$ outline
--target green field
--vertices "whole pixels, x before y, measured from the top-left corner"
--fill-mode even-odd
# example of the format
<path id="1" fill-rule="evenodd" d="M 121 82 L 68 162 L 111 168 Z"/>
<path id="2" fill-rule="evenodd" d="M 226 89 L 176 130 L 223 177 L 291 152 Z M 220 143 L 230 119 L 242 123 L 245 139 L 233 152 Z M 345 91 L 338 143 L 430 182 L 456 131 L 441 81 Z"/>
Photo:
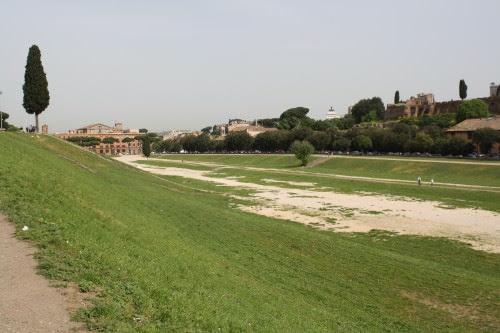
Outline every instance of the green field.
<path id="1" fill-rule="evenodd" d="M 473 163 L 478 161 L 466 161 L 453 159 L 415 158 L 390 158 L 395 160 L 382 160 L 371 158 L 348 157 L 332 158 L 312 168 L 299 168 L 300 164 L 296 158 L 290 155 L 271 155 L 264 154 L 260 155 L 225 155 L 209 154 L 189 155 L 172 154 L 174 155 L 158 155 L 154 157 L 177 160 L 182 159 L 195 162 L 210 162 L 238 166 L 291 169 L 307 172 L 344 175 L 407 180 L 415 181 L 419 175 L 428 182 L 432 177 L 437 182 L 500 187 L 500 162 L 487 162 L 488 165 L 477 165 Z M 441 163 L 448 162 L 462 162 L 465 164 Z M 312 160 L 319 157 L 314 156 Z"/>
<path id="2" fill-rule="evenodd" d="M 365 234 L 345 234 L 321 231 L 299 224 L 242 212 L 233 208 L 233 200 L 220 189 L 194 181 L 182 182 L 176 177 L 156 177 L 107 158 L 91 154 L 77 147 L 49 136 L 34 136 L 17 133 L 0 133 L 0 208 L 17 227 L 18 235 L 37 245 L 41 273 L 52 279 L 76 282 L 82 292 L 94 291 L 98 294 L 93 307 L 77 312 L 73 318 L 87 323 L 89 329 L 112 331 L 177 332 L 181 331 L 314 332 L 350 331 L 354 332 L 497 331 L 500 324 L 500 256 L 473 250 L 463 244 L 440 238 L 401 236 L 380 232 Z M 267 161 L 255 160 L 259 167 L 293 166 L 294 158 L 283 156 L 279 161 L 269 156 Z M 355 182 L 332 184 L 346 189 Z M 19 231 L 24 224 L 30 227 L 29 232 Z"/>

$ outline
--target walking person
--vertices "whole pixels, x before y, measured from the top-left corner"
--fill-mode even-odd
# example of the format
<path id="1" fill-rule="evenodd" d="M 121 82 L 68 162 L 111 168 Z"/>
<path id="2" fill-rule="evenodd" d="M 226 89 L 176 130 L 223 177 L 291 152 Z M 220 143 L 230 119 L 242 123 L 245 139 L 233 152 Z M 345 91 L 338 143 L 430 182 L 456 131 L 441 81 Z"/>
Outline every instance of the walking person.
<path id="1" fill-rule="evenodd" d="M 435 179 L 431 178 L 430 183 L 431 186 L 434 186 L 434 180 Z"/>
<path id="2" fill-rule="evenodd" d="M 417 181 L 417 182 L 420 187 L 421 183 L 421 178 L 422 177 L 418 176 Z"/>

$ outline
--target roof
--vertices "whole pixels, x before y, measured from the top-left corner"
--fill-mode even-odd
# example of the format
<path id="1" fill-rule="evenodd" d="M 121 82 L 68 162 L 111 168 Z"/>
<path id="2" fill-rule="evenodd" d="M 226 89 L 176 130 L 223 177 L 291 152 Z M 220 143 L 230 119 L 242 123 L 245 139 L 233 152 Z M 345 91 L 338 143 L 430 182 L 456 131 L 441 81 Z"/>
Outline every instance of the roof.
<path id="1" fill-rule="evenodd" d="M 112 129 L 113 128 L 109 126 L 101 123 L 96 123 L 98 124 L 93 124 L 76 129 L 78 130 L 83 129 L 87 129 L 89 128 L 98 126 L 105 127 Z"/>
<path id="2" fill-rule="evenodd" d="M 447 130 L 447 132 L 465 132 L 474 131 L 480 128 L 492 128 L 496 130 L 500 130 L 500 116 L 492 116 L 494 117 L 485 118 L 467 119 L 461 122 Z"/>

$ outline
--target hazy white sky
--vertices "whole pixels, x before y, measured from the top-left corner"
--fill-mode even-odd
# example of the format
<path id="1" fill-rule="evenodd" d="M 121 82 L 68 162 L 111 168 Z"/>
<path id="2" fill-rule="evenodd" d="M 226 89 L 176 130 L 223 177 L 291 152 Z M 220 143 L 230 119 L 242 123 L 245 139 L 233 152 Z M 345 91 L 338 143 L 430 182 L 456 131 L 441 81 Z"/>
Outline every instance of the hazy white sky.
<path id="1" fill-rule="evenodd" d="M 233 118 L 251 119 L 277 116 L 289 107 L 308 106 L 312 118 L 323 119 L 331 104 L 340 115 L 361 98 L 380 96 L 385 103 L 392 102 L 395 90 L 399 89 L 403 99 L 422 91 L 433 92 L 438 100 L 458 99 L 458 81 L 463 78 L 469 86 L 469 97 L 487 97 L 490 81 L 500 81 L 499 0 L 437 0 L 419 1 L 385 0 L 315 1 L 275 0 L 148 1 L 46 0 L 42 1 L 0 0 L 0 91 L 0 108 L 11 114 L 11 123 L 24 126 L 35 121 L 22 108 L 22 89 L 27 52 L 32 43 L 40 47 L 51 94 L 50 106 L 41 116 L 41 123 L 47 123 L 51 132 L 62 132 L 96 122 L 111 124 L 119 120 L 127 127 L 160 130 L 174 128 L 197 129 Z"/>

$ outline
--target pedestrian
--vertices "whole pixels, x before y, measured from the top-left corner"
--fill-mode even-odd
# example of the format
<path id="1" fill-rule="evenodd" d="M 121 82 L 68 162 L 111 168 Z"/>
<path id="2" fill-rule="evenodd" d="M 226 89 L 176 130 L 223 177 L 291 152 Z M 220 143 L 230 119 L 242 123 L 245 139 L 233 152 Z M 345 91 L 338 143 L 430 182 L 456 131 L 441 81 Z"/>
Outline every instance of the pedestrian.
<path id="1" fill-rule="evenodd" d="M 432 177 L 430 181 L 431 186 L 435 185 L 434 184 L 434 180 Z"/>
<path id="2" fill-rule="evenodd" d="M 421 178 L 422 177 L 418 176 L 417 181 L 417 182 L 420 187 L 421 183 Z"/>

